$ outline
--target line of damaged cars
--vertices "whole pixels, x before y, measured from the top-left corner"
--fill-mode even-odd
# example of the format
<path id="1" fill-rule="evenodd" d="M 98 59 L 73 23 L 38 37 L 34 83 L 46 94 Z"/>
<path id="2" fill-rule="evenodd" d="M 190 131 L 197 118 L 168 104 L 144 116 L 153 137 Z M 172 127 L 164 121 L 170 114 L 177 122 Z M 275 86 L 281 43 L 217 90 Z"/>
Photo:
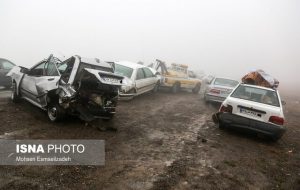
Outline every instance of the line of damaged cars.
<path id="1" fill-rule="evenodd" d="M 182 89 L 188 89 L 197 94 L 200 90 L 202 81 L 193 76 L 186 65 L 174 64 L 169 67 L 162 61 L 156 59 L 156 64 L 152 64 L 148 66 L 127 61 L 109 62 L 100 61 L 99 59 L 87 59 L 76 55 L 62 61 L 52 55 L 47 59 L 43 60 L 29 69 L 16 66 L 6 75 L 11 77 L 12 85 L 12 93 L 11 98 L 13 102 L 17 102 L 22 98 L 46 111 L 48 116 L 51 121 L 60 121 L 66 114 L 78 116 L 82 120 L 89 122 L 97 118 L 109 120 L 113 117 L 116 111 L 116 107 L 119 99 L 131 99 L 136 96 L 150 91 L 157 92 L 159 88 L 169 88 L 171 92 L 175 93 Z M 218 112 L 213 115 L 213 120 L 220 128 L 231 127 L 252 131 L 272 137 L 274 140 L 278 140 L 284 133 L 286 129 L 284 125 L 283 104 L 277 89 L 279 82 L 275 79 L 261 70 L 257 70 L 248 74 L 242 78 L 242 83 L 232 79 L 221 77 L 208 77 L 205 83 L 204 98 L 205 102 L 217 102 L 221 104 Z"/>
<path id="2" fill-rule="evenodd" d="M 87 122 L 100 118 L 105 120 L 109 120 L 114 116 L 119 98 L 124 99 L 131 99 L 136 96 L 151 91 L 156 93 L 162 84 L 162 75 L 155 69 L 144 65 L 126 61 L 110 62 L 105 62 L 98 59 L 88 59 L 76 55 L 62 61 L 58 58 L 51 55 L 48 58 L 41 61 L 33 66 L 29 69 L 20 66 L 16 66 L 11 69 L 7 75 L 11 78 L 12 90 L 11 98 L 13 102 L 18 102 L 21 98 L 46 111 L 49 119 L 54 122 L 63 119 L 65 115 L 75 115 Z M 177 77 L 173 82 L 172 92 L 176 86 L 176 93 L 182 84 L 181 89 L 185 86 L 191 86 L 194 92 L 199 93 L 201 82 L 197 79 L 188 79 L 188 77 Z"/>
<path id="3" fill-rule="evenodd" d="M 46 59 L 41 61 L 33 66 L 29 69 L 19 66 L 13 67 L 6 75 L 11 78 L 12 90 L 11 98 L 13 102 L 18 102 L 21 98 L 46 111 L 49 119 L 54 122 L 63 119 L 65 115 L 74 115 L 87 122 L 91 121 L 98 118 L 105 120 L 112 119 L 116 111 L 116 107 L 119 99 L 132 99 L 133 97 L 150 91 L 157 92 L 160 85 L 160 74 L 155 70 L 140 64 L 126 61 L 112 62 L 105 62 L 98 59 L 89 59 L 81 57 L 77 55 L 71 57 L 63 61 L 51 55 Z"/>

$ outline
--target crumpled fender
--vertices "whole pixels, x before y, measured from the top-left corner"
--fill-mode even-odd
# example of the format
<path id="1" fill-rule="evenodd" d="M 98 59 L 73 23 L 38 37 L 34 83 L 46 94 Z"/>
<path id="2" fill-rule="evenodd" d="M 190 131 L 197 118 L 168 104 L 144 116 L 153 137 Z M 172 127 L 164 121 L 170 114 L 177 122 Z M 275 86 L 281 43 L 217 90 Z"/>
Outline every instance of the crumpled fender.
<path id="1" fill-rule="evenodd" d="M 24 75 L 25 74 L 21 72 L 22 67 L 16 66 L 15 66 L 5 75 L 11 77 L 12 81 L 15 81 L 18 87 L 22 80 Z M 17 90 L 17 94 L 19 94 L 19 88 L 15 89 Z"/>

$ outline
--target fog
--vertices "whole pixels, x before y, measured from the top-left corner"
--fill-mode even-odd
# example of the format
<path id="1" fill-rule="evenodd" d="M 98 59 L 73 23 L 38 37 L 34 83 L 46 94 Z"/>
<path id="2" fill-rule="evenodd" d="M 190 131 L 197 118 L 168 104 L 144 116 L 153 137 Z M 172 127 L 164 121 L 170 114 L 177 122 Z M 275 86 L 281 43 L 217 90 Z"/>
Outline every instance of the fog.
<path id="1" fill-rule="evenodd" d="M 189 65 L 192 69 L 201 70 L 208 74 L 230 77 L 238 79 L 248 71 L 254 69 L 262 69 L 277 78 L 282 89 L 299 83 L 298 73 L 300 69 L 300 0 L 250 0 L 246 1 L 220 0 L 205 1 L 193 0 L 178 1 L 158 0 L 105 0 L 101 1 L 47 0 L 40 1 L 36 0 L 0 0 L 0 57 L 7 58 L 19 65 L 31 66 L 52 53 L 67 57 L 76 54 L 86 57 L 97 57 L 101 60 L 115 60 L 142 61 L 147 64 L 158 58 L 169 63 L 175 62 Z"/>

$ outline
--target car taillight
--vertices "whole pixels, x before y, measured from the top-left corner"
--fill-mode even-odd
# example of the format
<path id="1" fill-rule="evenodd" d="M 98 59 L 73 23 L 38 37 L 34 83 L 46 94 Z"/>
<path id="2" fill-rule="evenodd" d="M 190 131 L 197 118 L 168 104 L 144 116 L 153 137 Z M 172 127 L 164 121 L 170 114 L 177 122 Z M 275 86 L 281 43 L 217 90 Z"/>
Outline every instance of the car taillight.
<path id="1" fill-rule="evenodd" d="M 272 116 L 269 118 L 269 122 L 279 125 L 283 125 L 284 123 L 284 119 L 280 117 L 276 116 Z"/>
<path id="2" fill-rule="evenodd" d="M 220 90 L 216 89 L 212 89 L 211 88 L 210 93 L 219 94 L 220 94 Z"/>
<path id="3" fill-rule="evenodd" d="M 232 111 L 233 107 L 230 105 L 224 106 L 226 105 L 221 105 L 220 112 L 225 112 L 232 113 Z"/>

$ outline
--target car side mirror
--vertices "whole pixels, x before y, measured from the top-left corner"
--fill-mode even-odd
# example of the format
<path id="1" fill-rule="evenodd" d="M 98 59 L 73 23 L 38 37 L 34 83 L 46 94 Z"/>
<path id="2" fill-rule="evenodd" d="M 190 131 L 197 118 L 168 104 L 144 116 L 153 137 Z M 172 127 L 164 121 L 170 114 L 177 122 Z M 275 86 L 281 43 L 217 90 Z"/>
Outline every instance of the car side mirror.
<path id="1" fill-rule="evenodd" d="M 282 105 L 286 105 L 286 101 L 282 100 L 281 103 Z"/>
<path id="2" fill-rule="evenodd" d="M 30 72 L 30 70 L 26 68 L 22 67 L 21 68 L 20 72 L 25 74 L 29 74 Z"/>

